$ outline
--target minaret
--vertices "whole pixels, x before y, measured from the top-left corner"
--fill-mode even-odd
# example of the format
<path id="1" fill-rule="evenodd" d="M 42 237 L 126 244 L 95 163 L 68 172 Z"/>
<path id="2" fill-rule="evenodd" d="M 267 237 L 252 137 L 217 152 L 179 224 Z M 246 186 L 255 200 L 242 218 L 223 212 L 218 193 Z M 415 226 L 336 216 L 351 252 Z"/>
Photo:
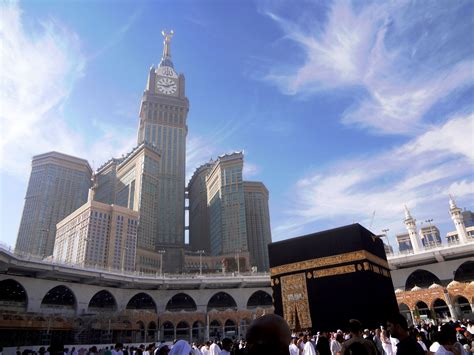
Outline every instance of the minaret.
<path id="1" fill-rule="evenodd" d="M 418 237 L 417 232 L 416 220 L 412 217 L 406 205 L 405 206 L 405 218 L 404 222 L 408 231 L 410 239 L 414 253 L 418 253 L 421 249 L 420 240 Z"/>
<path id="2" fill-rule="evenodd" d="M 455 226 L 456 230 L 458 234 L 459 241 L 462 245 L 468 242 L 467 235 L 467 233 L 461 209 L 457 207 L 455 202 L 452 196 L 450 194 L 450 199 L 449 203 L 450 207 L 450 214 Z"/>

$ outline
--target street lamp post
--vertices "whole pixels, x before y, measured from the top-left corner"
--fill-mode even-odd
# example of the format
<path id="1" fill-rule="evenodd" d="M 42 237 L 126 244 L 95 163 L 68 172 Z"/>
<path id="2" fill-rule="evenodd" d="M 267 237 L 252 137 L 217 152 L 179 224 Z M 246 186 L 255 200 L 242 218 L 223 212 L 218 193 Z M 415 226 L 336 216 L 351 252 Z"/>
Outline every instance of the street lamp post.
<path id="1" fill-rule="evenodd" d="M 200 257 L 199 260 L 199 275 L 202 276 L 202 256 L 204 252 L 204 250 L 199 250 L 196 252 L 198 252 Z"/>
<path id="2" fill-rule="evenodd" d="M 236 252 L 237 258 L 237 274 L 240 274 L 240 251 L 238 251 Z"/>
<path id="3" fill-rule="evenodd" d="M 166 251 L 164 250 L 158 250 L 158 252 L 160 255 L 160 277 L 162 277 L 163 273 L 163 253 L 164 255 Z"/>

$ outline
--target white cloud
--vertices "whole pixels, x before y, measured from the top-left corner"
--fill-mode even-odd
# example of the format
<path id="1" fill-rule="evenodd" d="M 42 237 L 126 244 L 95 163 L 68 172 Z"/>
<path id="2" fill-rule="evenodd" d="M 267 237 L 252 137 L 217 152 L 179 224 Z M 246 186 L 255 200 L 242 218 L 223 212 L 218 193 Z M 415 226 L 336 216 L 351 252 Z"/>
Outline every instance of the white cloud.
<path id="1" fill-rule="evenodd" d="M 473 181 L 461 180 L 463 181 L 456 182 L 450 185 L 447 190 L 444 191 L 444 194 L 450 194 L 454 196 L 455 198 L 458 196 L 467 196 L 474 195 L 474 181 Z"/>
<path id="2" fill-rule="evenodd" d="M 84 74 L 86 63 L 85 56 L 81 49 L 79 36 L 54 19 L 39 22 L 39 31 L 26 33 L 22 22 L 21 11 L 17 2 L 3 2 L 1 6 L 0 37 L 0 56 L 4 70 L 0 71 L 0 93 L 1 97 L 0 118 L 2 135 L 0 145 L 1 172 L 25 179 L 30 168 L 31 156 L 53 150 L 85 158 L 98 165 L 112 157 L 127 152 L 135 143 L 135 133 L 97 122 L 94 127 L 97 138 L 94 142 L 90 143 L 68 126 L 62 112 L 62 107 L 66 102 L 76 83 Z"/>
<path id="3" fill-rule="evenodd" d="M 244 165 L 243 172 L 244 180 L 248 180 L 248 178 L 256 176 L 261 172 L 261 168 L 257 165 L 253 163 L 246 161 L 245 160 Z"/>
<path id="4" fill-rule="evenodd" d="M 203 137 L 199 136 L 192 136 L 187 139 L 186 156 L 186 181 L 189 181 L 192 175 L 197 168 L 205 163 L 209 162 L 214 155 L 216 155 L 216 147 L 207 139 Z"/>
<path id="5" fill-rule="evenodd" d="M 416 140 L 411 143 L 404 146 L 403 151 L 412 154 L 421 154 L 427 152 L 431 152 L 439 154 L 457 154 L 462 155 L 469 159 L 471 163 L 474 162 L 474 113 L 466 116 L 459 116 L 452 118 L 442 126 L 436 127 L 424 134 Z"/>
<path id="6" fill-rule="evenodd" d="M 421 54 L 419 48 L 430 47 L 434 52 L 441 44 L 456 41 L 456 36 L 462 35 L 455 30 L 456 23 L 452 24 L 451 33 L 443 38 L 436 37 L 437 31 L 433 30 L 427 35 L 417 35 L 417 27 L 424 28 L 419 17 L 407 14 L 407 7 L 417 7 L 406 2 L 368 2 L 358 6 L 348 1 L 335 1 L 331 6 L 321 30 L 313 30 L 321 27 L 321 23 L 292 22 L 270 12 L 266 13 L 279 24 L 285 33 L 285 37 L 299 44 L 305 53 L 306 58 L 303 64 L 284 73 L 278 72 L 268 75 L 267 79 L 276 83 L 288 94 L 296 94 L 350 87 L 364 88 L 365 94 L 356 104 L 348 109 L 342 117 L 342 121 L 347 124 L 354 124 L 368 129 L 375 133 L 402 134 L 416 134 L 426 129 L 422 121 L 424 116 L 432 106 L 456 90 L 473 84 L 473 60 L 467 57 L 463 59 L 456 58 L 448 51 L 429 54 L 440 57 L 439 63 L 431 62 Z M 444 18 L 444 13 L 430 13 L 430 4 L 420 2 L 423 12 L 432 14 L 434 24 L 440 18 Z M 414 30 L 410 34 L 408 29 Z M 449 10 L 454 11 L 456 6 Z M 445 59 L 451 55 L 450 60 Z"/>
<path id="7" fill-rule="evenodd" d="M 24 175 L 24 167 L 29 164 L 32 155 L 57 147 L 69 151 L 78 137 L 62 122 L 60 115 L 60 105 L 68 96 L 76 80 L 83 74 L 84 60 L 80 50 L 78 37 L 60 24 L 53 21 L 41 22 L 41 33 L 37 33 L 33 36 L 27 36 L 23 29 L 20 10 L 16 2 L 2 3 L 0 33 L 0 54 L 3 69 L 0 74 L 0 86 L 1 100 L 0 117 L 2 129 L 2 138 L 0 148 L 0 154 L 3 170 Z"/>
<path id="8" fill-rule="evenodd" d="M 287 213 L 287 218 L 273 230 L 276 239 L 294 234 L 314 224 L 330 222 L 335 225 L 357 222 L 364 223 L 368 228 L 375 210 L 373 230 L 377 231 L 388 227 L 394 232 L 403 230 L 403 205 L 407 205 L 438 221 L 445 221 L 447 208 L 443 209 L 443 204 L 447 206 L 448 194 L 452 193 L 460 198 L 467 198 L 474 193 L 474 181 L 472 177 L 474 142 L 470 133 L 474 127 L 474 115 L 454 117 L 446 123 L 430 130 L 400 147 L 362 158 L 336 162 L 323 171 L 318 171 L 299 180 L 295 185 L 293 191 L 295 196 Z M 465 142 L 458 146 L 457 141 Z"/>

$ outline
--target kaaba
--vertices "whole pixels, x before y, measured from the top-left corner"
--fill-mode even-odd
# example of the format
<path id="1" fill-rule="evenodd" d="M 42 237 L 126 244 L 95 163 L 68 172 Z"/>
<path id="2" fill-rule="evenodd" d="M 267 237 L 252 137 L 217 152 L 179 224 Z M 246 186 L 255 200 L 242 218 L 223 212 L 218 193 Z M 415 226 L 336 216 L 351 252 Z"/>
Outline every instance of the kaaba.
<path id="1" fill-rule="evenodd" d="M 308 329 L 332 331 L 345 328 L 349 320 L 355 318 L 362 322 L 363 328 L 375 328 L 385 324 L 388 317 L 399 311 L 382 240 L 358 223 L 342 227 L 269 244 L 270 271 L 275 313 L 284 317 L 292 330 Z"/>

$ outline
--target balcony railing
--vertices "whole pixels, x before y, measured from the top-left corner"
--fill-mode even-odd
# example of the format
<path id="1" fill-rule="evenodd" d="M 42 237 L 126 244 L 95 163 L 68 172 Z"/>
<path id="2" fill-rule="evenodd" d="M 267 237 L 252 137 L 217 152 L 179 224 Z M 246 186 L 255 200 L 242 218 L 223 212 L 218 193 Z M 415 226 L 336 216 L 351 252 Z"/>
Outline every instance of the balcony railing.
<path id="1" fill-rule="evenodd" d="M 199 272 L 193 273 L 185 273 L 175 274 L 167 273 L 160 276 L 159 272 L 153 273 L 148 273 L 136 271 L 129 271 L 118 269 L 101 267 L 97 265 L 88 265 L 68 263 L 55 260 L 51 257 L 48 259 L 44 259 L 39 256 L 23 252 L 16 252 L 14 248 L 0 241 L 0 250 L 16 258 L 26 261 L 30 261 L 40 263 L 46 265 L 62 266 L 79 270 L 97 272 L 103 272 L 131 276 L 137 276 L 164 279 L 203 279 L 220 277 L 241 276 L 266 276 L 270 277 L 268 272 L 232 272 L 206 273 L 199 276 Z"/>

